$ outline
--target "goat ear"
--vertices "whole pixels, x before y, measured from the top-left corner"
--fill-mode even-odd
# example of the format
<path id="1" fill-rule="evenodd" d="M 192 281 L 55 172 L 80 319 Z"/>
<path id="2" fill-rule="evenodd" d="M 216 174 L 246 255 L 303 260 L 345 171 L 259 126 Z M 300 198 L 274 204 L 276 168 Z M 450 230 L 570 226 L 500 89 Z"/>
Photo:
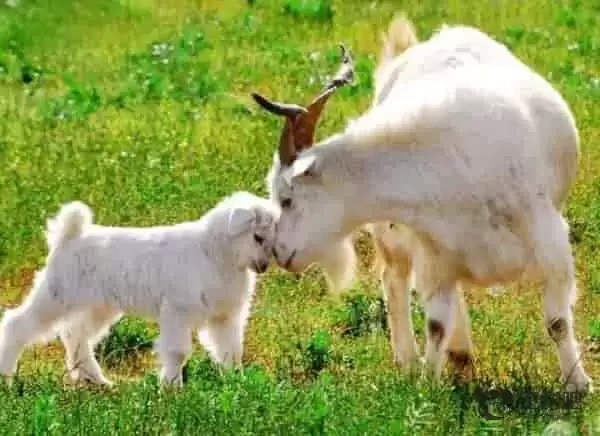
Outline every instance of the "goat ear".
<path id="1" fill-rule="evenodd" d="M 286 170 L 283 175 L 288 185 L 290 185 L 294 178 L 301 176 L 313 176 L 316 174 L 317 160 L 314 155 L 309 155 L 297 158 Z"/>
<path id="2" fill-rule="evenodd" d="M 228 231 L 231 236 L 236 236 L 248 230 L 253 222 L 256 218 L 256 214 L 250 209 L 237 207 L 232 209 L 229 213 L 228 222 Z"/>

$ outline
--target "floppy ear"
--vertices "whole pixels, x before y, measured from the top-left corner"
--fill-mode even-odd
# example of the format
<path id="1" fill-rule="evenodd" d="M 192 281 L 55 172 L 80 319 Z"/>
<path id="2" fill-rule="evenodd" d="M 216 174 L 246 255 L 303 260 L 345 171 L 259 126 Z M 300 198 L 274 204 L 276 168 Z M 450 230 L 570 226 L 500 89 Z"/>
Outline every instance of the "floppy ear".
<path id="1" fill-rule="evenodd" d="M 256 218 L 255 213 L 250 209 L 242 208 L 234 208 L 230 211 L 228 219 L 228 231 L 231 236 L 236 236 L 248 230 L 253 222 Z"/>
<path id="2" fill-rule="evenodd" d="M 299 176 L 303 176 L 314 175 L 316 171 L 316 157 L 313 155 L 298 157 L 286 170 L 283 175 L 285 180 L 288 185 L 290 185 L 293 179 Z"/>

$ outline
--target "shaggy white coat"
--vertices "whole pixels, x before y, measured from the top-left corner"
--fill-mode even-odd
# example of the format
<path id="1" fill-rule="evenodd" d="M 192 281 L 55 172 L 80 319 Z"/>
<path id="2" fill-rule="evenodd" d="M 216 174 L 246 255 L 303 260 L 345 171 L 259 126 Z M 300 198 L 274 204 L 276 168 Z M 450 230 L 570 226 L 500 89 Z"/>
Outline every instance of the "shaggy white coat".
<path id="1" fill-rule="evenodd" d="M 94 346 L 124 312 L 150 317 L 158 321 L 160 329 L 157 348 L 161 364 L 160 378 L 163 383 L 182 383 L 181 370 L 192 348 L 192 330 L 197 329 L 201 343 L 208 349 L 215 361 L 226 366 L 241 363 L 244 332 L 255 287 L 256 272 L 264 272 L 269 265 L 272 253 L 278 209 L 269 201 L 245 192 L 238 192 L 223 200 L 199 220 L 167 226 L 140 228 L 92 225 L 92 211 L 82 202 L 73 202 L 63 206 L 56 218 L 48 222 L 47 236 L 49 251 L 46 266 L 37 273 L 32 291 L 20 306 L 6 312 L 0 325 L 0 375 L 11 376 L 15 372 L 18 358 L 23 347 L 57 331 L 65 347 L 67 367 L 73 379 L 108 384 L 93 353 Z"/>
<path id="2" fill-rule="evenodd" d="M 409 86 L 413 80 L 419 80 L 431 73 L 437 74 L 474 64 L 501 65 L 521 75 L 524 82 L 534 90 L 527 102 L 533 122 L 545 134 L 547 139 L 539 142 L 544 149 L 544 159 L 553 165 L 553 175 L 549 178 L 552 200 L 557 209 L 562 208 L 576 179 L 579 153 L 578 137 L 570 110 L 564 101 L 545 79 L 513 55 L 505 46 L 477 29 L 464 26 L 445 26 L 430 39 L 418 43 L 412 25 L 408 20 L 402 18 L 392 21 L 384 46 L 384 54 L 375 73 L 375 93 L 373 105 L 378 105 L 392 95 L 389 91 L 402 86 Z M 411 272 L 415 272 L 414 262 L 421 243 L 417 234 L 402 223 L 381 222 L 367 226 L 374 237 L 382 285 L 390 314 L 391 338 L 395 361 L 405 367 L 411 367 L 417 359 L 418 352 L 411 320 L 410 306 Z M 448 343 L 447 356 L 463 378 L 470 379 L 474 374 L 474 355 L 470 322 L 463 292 L 458 291 L 454 328 Z M 546 110 L 543 106 L 544 101 L 555 101 Z M 468 289 L 468 283 L 462 282 L 460 287 Z M 554 137 L 567 139 L 553 141 Z M 349 257 L 350 264 L 354 261 Z"/>
<path id="3" fill-rule="evenodd" d="M 574 268 L 567 227 L 560 208 L 576 175 L 579 141 L 574 119 L 565 101 L 546 81 L 512 56 L 508 50 L 475 28 L 447 27 L 429 41 L 409 48 L 397 60 L 385 59 L 376 74 L 376 96 L 372 107 L 343 131 L 300 153 L 291 166 L 282 167 L 276 154 L 268 179 L 271 197 L 283 206 L 275 252 L 279 265 L 297 272 L 322 259 L 343 259 L 350 233 L 370 223 L 392 222 L 402 224 L 390 242 L 399 244 L 403 263 L 387 273 L 387 282 L 400 293 L 405 293 L 408 274 L 414 269 L 416 284 L 424 302 L 429 325 L 425 359 L 429 369 L 437 378 L 455 331 L 468 331 L 466 314 L 457 288 L 459 283 L 487 286 L 512 282 L 527 273 L 544 283 L 544 314 L 548 331 L 556 343 L 562 373 L 570 390 L 591 390 L 591 382 L 583 368 L 575 340 L 571 307 L 575 297 Z M 399 360 L 415 360 L 416 353 L 406 300 L 391 294 L 392 336 Z M 462 335 L 459 346 L 470 353 L 470 337 Z M 334 270 L 345 270 L 338 264 Z"/>
<path id="4" fill-rule="evenodd" d="M 539 130 L 546 133 L 547 140 L 539 142 L 544 149 L 544 159 L 553 165 L 553 174 L 550 178 L 552 201 L 557 209 L 561 209 L 576 178 L 579 153 L 578 137 L 569 108 L 560 96 L 545 79 L 517 58 L 504 46 L 477 29 L 463 26 L 445 26 L 430 39 L 418 43 L 410 22 L 401 19 L 393 21 L 384 46 L 384 55 L 375 73 L 375 94 L 373 105 L 378 105 L 390 96 L 390 91 L 402 86 L 409 86 L 413 80 L 419 80 L 431 73 L 438 74 L 473 64 L 500 65 L 510 68 L 534 91 L 526 102 L 531 110 L 532 123 L 537 125 Z M 412 285 L 410 274 L 415 272 L 414 262 L 421 245 L 419 237 L 408 227 L 399 222 L 394 223 L 382 222 L 367 226 L 374 237 L 382 285 L 390 314 L 391 339 L 395 362 L 405 367 L 411 367 L 417 359 L 418 351 L 413 330 L 410 311 Z M 454 328 L 448 343 L 447 356 L 462 378 L 470 379 L 474 374 L 474 355 L 470 322 L 463 292 L 459 291 L 454 318 Z M 543 107 L 545 101 L 555 101 L 555 111 L 550 104 L 547 109 Z M 466 291 L 470 284 L 463 282 L 460 286 Z M 570 138 L 571 140 L 553 140 L 553 138 Z M 352 265 L 353 259 L 349 257 L 347 263 Z"/>

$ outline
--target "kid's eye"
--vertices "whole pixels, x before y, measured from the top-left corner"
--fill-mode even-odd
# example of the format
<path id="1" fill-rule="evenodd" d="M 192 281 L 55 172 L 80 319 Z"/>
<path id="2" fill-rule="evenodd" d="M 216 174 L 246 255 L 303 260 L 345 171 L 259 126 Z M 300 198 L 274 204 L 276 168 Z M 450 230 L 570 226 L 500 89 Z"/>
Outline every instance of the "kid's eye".
<path id="1" fill-rule="evenodd" d="M 254 236 L 254 240 L 255 240 L 257 244 L 262 245 L 264 241 L 264 238 L 262 236 L 255 234 Z"/>
<path id="2" fill-rule="evenodd" d="M 291 207 L 292 200 L 288 198 L 281 200 L 281 207 L 285 209 Z"/>

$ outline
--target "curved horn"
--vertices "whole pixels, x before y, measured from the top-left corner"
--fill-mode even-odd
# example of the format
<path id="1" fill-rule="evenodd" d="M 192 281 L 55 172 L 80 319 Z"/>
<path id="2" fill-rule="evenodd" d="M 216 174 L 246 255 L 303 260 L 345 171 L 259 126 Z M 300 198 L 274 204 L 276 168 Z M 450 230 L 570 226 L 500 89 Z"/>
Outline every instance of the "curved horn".
<path id="1" fill-rule="evenodd" d="M 344 44 L 340 43 L 339 46 L 341 50 L 342 54 L 342 64 L 334 77 L 329 83 L 325 89 L 338 88 L 353 82 L 355 77 L 354 70 L 354 64 L 349 51 L 347 49 Z"/>
<path id="2" fill-rule="evenodd" d="M 327 84 L 321 93 L 308 107 L 308 112 L 298 119 L 294 132 L 294 139 L 297 152 L 310 147 L 314 144 L 314 140 L 316 128 L 325 105 L 331 95 L 338 89 L 354 81 L 354 64 L 349 52 L 343 44 L 339 44 L 342 54 L 342 64 L 333 78 Z"/>
<path id="3" fill-rule="evenodd" d="M 294 104 L 290 104 L 272 101 L 269 100 L 257 93 L 252 93 L 253 99 L 262 107 L 266 110 L 274 114 L 287 117 L 295 117 L 302 114 L 306 114 L 308 111 L 304 107 Z"/>
<path id="4" fill-rule="evenodd" d="M 294 126 L 298 118 L 309 111 L 298 105 L 271 101 L 257 93 L 252 93 L 253 99 L 264 109 L 272 113 L 286 118 L 284 127 L 281 134 L 279 144 L 279 158 L 282 165 L 287 166 L 291 164 L 295 159 L 297 154 L 294 138 Z"/>
<path id="5" fill-rule="evenodd" d="M 331 94 L 341 87 L 354 81 L 354 64 L 349 52 L 343 44 L 339 44 L 342 52 L 342 64 L 333 78 L 327 84 L 324 89 L 319 95 L 307 108 L 294 104 L 271 101 L 257 93 L 252 93 L 253 99 L 264 109 L 274 114 L 286 117 L 285 124 L 280 137 L 279 150 L 280 162 L 286 166 L 290 165 L 295 159 L 299 152 L 313 145 L 316 127 L 325 104 Z"/>

